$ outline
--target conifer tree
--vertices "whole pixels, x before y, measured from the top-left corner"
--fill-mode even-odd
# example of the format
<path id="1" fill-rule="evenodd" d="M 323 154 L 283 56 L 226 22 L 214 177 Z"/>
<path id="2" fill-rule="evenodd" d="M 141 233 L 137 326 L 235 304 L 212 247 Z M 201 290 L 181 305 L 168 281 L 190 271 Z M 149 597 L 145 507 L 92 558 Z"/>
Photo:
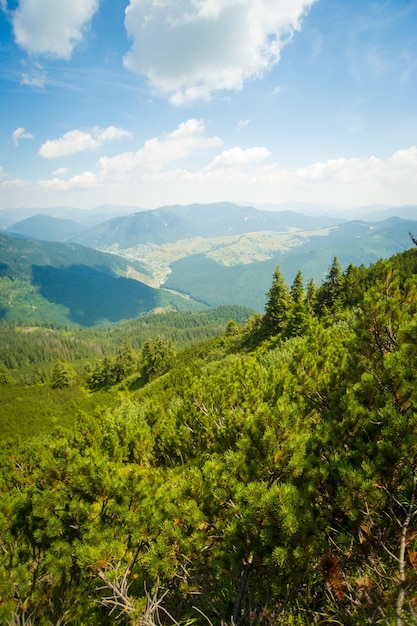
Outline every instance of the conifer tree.
<path id="1" fill-rule="evenodd" d="M 278 335 L 285 332 L 291 309 L 291 294 L 277 265 L 273 277 L 273 282 L 271 287 L 267 294 L 268 299 L 265 308 L 265 312 L 263 320 L 263 327 L 267 335 Z"/>
<path id="2" fill-rule="evenodd" d="M 116 356 L 113 367 L 113 374 L 115 383 L 119 383 L 133 371 L 135 361 L 132 349 L 130 342 L 126 339 L 119 350 Z"/>
<path id="3" fill-rule="evenodd" d="M 10 373 L 8 369 L 4 364 L 0 362 L 0 385 L 6 385 L 10 384 L 14 382 L 14 380 Z"/>
<path id="4" fill-rule="evenodd" d="M 73 381 L 74 375 L 73 371 L 69 364 L 65 362 L 59 362 L 55 364 L 51 373 L 51 384 L 52 388 L 62 388 L 69 387 Z"/>
<path id="5" fill-rule="evenodd" d="M 141 363 L 142 375 L 147 382 L 165 373 L 172 365 L 175 354 L 171 340 L 166 341 L 160 337 L 153 340 L 146 341 L 143 347 L 141 355 Z"/>
<path id="6" fill-rule="evenodd" d="M 300 335 L 304 330 L 306 326 L 307 316 L 307 310 L 303 285 L 303 279 L 301 271 L 298 271 L 291 287 L 291 291 L 292 305 L 288 325 L 287 333 L 289 337 Z"/>
<path id="7" fill-rule="evenodd" d="M 314 310 L 315 304 L 316 306 L 317 294 L 317 287 L 315 282 L 313 278 L 308 281 L 305 298 L 308 305 L 311 310 Z"/>
<path id="8" fill-rule="evenodd" d="M 341 310 L 343 303 L 343 292 L 344 280 L 341 266 L 338 258 L 334 256 L 332 264 L 328 272 L 325 280 L 318 291 L 317 298 L 317 302 L 320 314 L 332 313 L 336 313 Z"/>

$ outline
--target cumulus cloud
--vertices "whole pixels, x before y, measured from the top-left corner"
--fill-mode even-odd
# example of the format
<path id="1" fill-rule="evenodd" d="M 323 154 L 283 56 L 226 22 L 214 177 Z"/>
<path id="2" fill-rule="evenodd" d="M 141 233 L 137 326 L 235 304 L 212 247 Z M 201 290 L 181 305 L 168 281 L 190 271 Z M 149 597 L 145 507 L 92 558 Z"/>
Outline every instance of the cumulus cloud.
<path id="1" fill-rule="evenodd" d="M 198 202 L 233 201 L 245 204 L 274 203 L 295 200 L 326 204 L 354 206 L 383 202 L 395 205 L 414 203 L 417 196 L 417 147 L 413 146 L 396 151 L 388 159 L 373 155 L 366 158 L 338 158 L 320 162 L 314 162 L 300 168 L 287 168 L 274 161 L 273 156 L 266 146 L 244 148 L 237 146 L 223 148 L 221 138 L 210 134 L 202 120 L 189 119 L 165 135 L 150 138 L 136 151 L 125 152 L 113 157 L 100 157 L 94 167 L 67 178 L 65 169 L 56 169 L 50 178 L 32 182 L 15 179 L 0 169 L 0 202 L 6 207 L 11 198 L 15 204 L 24 204 L 29 192 L 31 201 L 52 205 L 64 203 L 80 206 L 95 206 L 108 202 L 134 204 L 151 208 L 165 204 Z M 107 130 L 102 136 L 118 136 L 116 130 Z"/>
<path id="2" fill-rule="evenodd" d="M 12 134 L 12 138 L 13 142 L 16 147 L 18 146 L 21 139 L 34 139 L 34 137 L 31 133 L 27 132 L 26 132 L 25 128 L 21 127 L 19 127 L 14 130 Z"/>
<path id="3" fill-rule="evenodd" d="M 154 138 L 147 140 L 137 152 L 127 152 L 112 158 L 102 157 L 99 162 L 101 170 L 113 176 L 125 175 L 124 173 L 139 169 L 144 170 L 159 171 L 171 163 L 180 161 L 190 156 L 220 145 L 222 140 L 217 137 L 207 137 L 205 130 L 205 125 L 202 120 L 190 119 L 180 124 L 175 130 L 161 138 Z"/>
<path id="4" fill-rule="evenodd" d="M 12 12 L 13 27 L 16 43 L 27 52 L 35 55 L 48 54 L 58 58 L 69 59 L 76 44 L 82 40 L 85 30 L 98 7 L 99 0 L 20 0 L 17 9 Z"/>
<path id="5" fill-rule="evenodd" d="M 247 149 L 243 149 L 236 147 L 224 151 L 213 159 L 207 169 L 238 167 L 242 167 L 248 165 L 261 162 L 269 157 L 271 153 L 266 147 L 256 147 Z"/>
<path id="6" fill-rule="evenodd" d="M 93 129 L 85 130 L 73 130 L 66 133 L 60 138 L 46 141 L 39 149 L 39 155 L 46 158 L 55 158 L 72 155 L 79 152 L 96 149 L 101 146 L 104 142 L 125 138 L 131 138 L 132 134 L 130 132 L 114 126 L 110 126 L 106 128 L 93 127 Z"/>
<path id="7" fill-rule="evenodd" d="M 131 50 L 124 57 L 125 67 L 147 76 L 150 83 L 158 92 L 168 95 L 174 104 L 182 104 L 203 98 L 209 98 L 214 90 L 240 90 L 247 79 L 260 76 L 279 61 L 282 47 L 301 26 L 302 18 L 316 0 L 176 0 L 131 0 L 125 15 L 125 25 L 132 42 Z"/>
<path id="8" fill-rule="evenodd" d="M 39 181 L 39 185 L 47 190 L 66 191 L 73 189 L 88 189 L 96 186 L 99 182 L 97 175 L 89 171 L 83 173 L 75 176 L 66 181 L 56 177 L 52 179 L 42 180 Z"/>

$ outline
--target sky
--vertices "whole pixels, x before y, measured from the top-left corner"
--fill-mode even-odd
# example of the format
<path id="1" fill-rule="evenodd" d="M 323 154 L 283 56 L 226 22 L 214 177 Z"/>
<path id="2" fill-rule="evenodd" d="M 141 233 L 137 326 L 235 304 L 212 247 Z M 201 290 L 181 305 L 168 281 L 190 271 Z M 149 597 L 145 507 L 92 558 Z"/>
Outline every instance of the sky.
<path id="1" fill-rule="evenodd" d="M 88 209 L 108 203 L 150 209 L 165 205 L 228 201 L 259 206 L 307 202 L 319 207 L 355 207 L 382 203 L 390 205 L 417 204 L 417 0 L 0 0 L 0 208 L 71 206 Z"/>

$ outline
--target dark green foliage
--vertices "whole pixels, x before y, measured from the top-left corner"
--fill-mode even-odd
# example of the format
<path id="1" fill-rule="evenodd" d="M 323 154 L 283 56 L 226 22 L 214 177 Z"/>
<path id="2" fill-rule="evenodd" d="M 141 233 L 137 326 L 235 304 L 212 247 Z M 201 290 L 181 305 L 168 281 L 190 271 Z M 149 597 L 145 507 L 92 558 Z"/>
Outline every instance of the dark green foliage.
<path id="1" fill-rule="evenodd" d="M 312 294 L 310 293 L 307 300 L 303 285 L 303 279 L 301 271 L 299 271 L 296 276 L 291 287 L 291 296 L 292 302 L 290 308 L 290 314 L 287 329 L 287 335 L 290 337 L 301 335 L 306 330 L 309 319 L 309 301 L 311 301 Z"/>
<path id="2" fill-rule="evenodd" d="M 38 241 L 21 237 L 15 237 L 0 233 L 0 257 L 2 261 L 2 275 L 7 276 L 13 280 L 17 278 L 26 279 L 31 278 L 33 266 L 63 268 L 76 264 L 104 270 L 109 274 L 126 275 L 127 261 L 118 256 L 101 252 L 75 244 L 69 244 Z M 143 264 L 132 261 L 128 263 L 139 271 L 146 272 L 146 268 Z"/>
<path id="3" fill-rule="evenodd" d="M 171 341 L 159 337 L 155 339 L 146 341 L 143 347 L 140 358 L 142 378 L 147 382 L 152 380 L 168 371 L 173 365 L 175 354 L 173 346 Z"/>
<path id="4" fill-rule="evenodd" d="M 144 264 L 103 253 L 74 244 L 43 242 L 0 234 L 1 283 L 0 300 L 0 313 L 3 319 L 9 321 L 38 323 L 43 322 L 76 325 L 87 327 L 107 324 L 134 317 L 161 308 L 167 308 L 183 311 L 202 310 L 203 305 L 164 290 L 159 290 L 127 277 L 132 268 L 141 274 L 150 275 Z"/>
<path id="5" fill-rule="evenodd" d="M 14 382 L 14 380 L 7 367 L 2 363 L 0 363 L 0 384 L 1 386 L 8 385 Z"/>
<path id="6" fill-rule="evenodd" d="M 132 373 L 135 367 L 135 363 L 136 359 L 130 344 L 126 339 L 114 358 L 106 356 L 103 360 L 98 362 L 93 369 L 88 371 L 86 378 L 87 386 L 92 390 L 96 390 L 105 387 L 110 387 L 121 382 Z"/>
<path id="7" fill-rule="evenodd" d="M 333 314 L 340 312 L 343 304 L 344 292 L 344 278 L 341 265 L 337 257 L 335 256 L 325 279 L 320 288 L 317 295 L 316 306 L 320 315 Z"/>
<path id="8" fill-rule="evenodd" d="M 56 389 L 60 389 L 65 388 L 70 386 L 73 380 L 74 375 L 70 365 L 64 362 L 60 362 L 56 363 L 51 372 L 50 379 L 50 383 L 52 388 Z"/>
<path id="9" fill-rule="evenodd" d="M 169 337 L 177 348 L 183 348 L 222 333 L 226 324 L 231 318 L 239 324 L 244 323 L 253 311 L 246 308 L 228 306 L 197 313 L 185 312 L 172 312 L 140 316 L 133 320 L 120 323 L 104 329 L 66 328 L 51 324 L 29 326 L 0 322 L 0 357 L 6 366 L 11 369 L 63 359 L 95 359 L 116 354 L 124 340 L 128 340 L 133 350 L 140 351 L 147 339 L 162 336 Z"/>
<path id="10" fill-rule="evenodd" d="M 341 624 L 345 626 L 376 624 L 403 626 L 415 623 L 417 540 L 417 275 L 411 268 L 417 257 L 408 254 L 373 267 L 343 270 L 334 261 L 323 287 L 304 289 L 300 273 L 289 290 L 276 268 L 265 317 L 255 315 L 244 323 L 224 322 L 227 333 L 173 356 L 170 342 L 157 336 L 143 343 L 140 360 L 145 380 L 132 391 L 113 389 L 102 396 L 115 404 L 103 412 L 86 411 L 72 430 L 3 447 L 0 462 L 0 619 L 1 623 L 72 624 L 224 624 L 246 626 Z M 109 372 L 119 359 L 127 374 L 134 363 L 135 345 L 122 341 L 106 362 Z M 40 384 L 27 387 L 28 393 L 70 394 L 81 388 L 54 389 Z M 262 337 L 266 316 L 269 325 L 268 339 Z M 337 290 L 342 280 L 349 288 Z"/>
<path id="11" fill-rule="evenodd" d="M 172 270 L 165 283 L 165 287 L 189 295 L 206 305 L 215 307 L 233 303 L 249 307 L 257 311 L 263 311 L 265 304 L 265 293 L 269 287 L 271 270 L 276 265 L 276 261 L 252 263 L 248 265 L 226 266 L 221 265 L 203 255 L 195 255 L 172 263 L 171 266 Z"/>
<path id="12" fill-rule="evenodd" d="M 122 345 L 118 351 L 115 358 L 114 365 L 114 375 L 116 383 L 118 383 L 131 374 L 134 369 L 136 359 L 129 341 L 126 338 Z"/>
<path id="13" fill-rule="evenodd" d="M 263 322 L 267 334 L 279 334 L 285 331 L 290 316 L 291 300 L 291 294 L 278 267 L 274 272 L 272 285 L 268 293 Z"/>
<path id="14" fill-rule="evenodd" d="M 0 440 L 4 442 L 16 439 L 27 440 L 36 435 L 49 434 L 58 427 L 71 429 L 82 414 L 100 414 L 104 407 L 112 407 L 117 403 L 118 397 L 111 394 L 99 392 L 88 394 L 76 384 L 60 389 L 52 389 L 49 383 L 41 384 L 21 384 L 17 382 L 12 385 L 0 386 L 0 417 L 1 435 Z"/>

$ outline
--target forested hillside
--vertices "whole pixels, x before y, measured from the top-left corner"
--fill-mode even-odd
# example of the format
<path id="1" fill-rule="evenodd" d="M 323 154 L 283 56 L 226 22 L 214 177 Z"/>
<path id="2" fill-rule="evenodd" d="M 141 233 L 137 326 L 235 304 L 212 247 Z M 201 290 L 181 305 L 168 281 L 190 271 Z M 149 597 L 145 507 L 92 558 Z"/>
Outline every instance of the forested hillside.
<path id="1" fill-rule="evenodd" d="M 108 324 L 136 317 L 141 314 L 163 309 L 173 309 L 181 311 L 194 311 L 206 308 L 203 304 L 166 290 L 155 289 L 145 283 L 152 280 L 149 268 L 139 261 L 127 260 L 112 254 L 107 254 L 75 244 L 54 243 L 0 234 L 0 319 L 12 322 L 23 322 L 35 324 L 43 322 L 89 327 Z"/>
<path id="2" fill-rule="evenodd" d="M 279 266 L 272 272 L 264 312 L 241 320 L 229 318 L 222 334 L 181 349 L 167 336 L 157 335 L 134 347 L 123 338 L 113 353 L 94 359 L 82 370 L 59 361 L 45 379 L 18 384 L 18 365 L 12 370 L 4 364 L 0 373 L 1 387 L 5 394 L 18 385 L 20 398 L 37 390 L 36 412 L 42 397 L 75 393 L 86 401 L 76 425 L 70 419 L 40 436 L 2 442 L 0 485 L 0 622 L 7 624 L 145 625 L 206 624 L 229 626 L 339 624 L 350 626 L 370 624 L 405 625 L 416 623 L 417 576 L 417 248 L 368 267 L 350 265 L 344 270 L 335 256 L 321 285 L 304 280 L 300 271 L 287 286 Z"/>
<path id="3" fill-rule="evenodd" d="M 242 247 L 233 254 L 236 244 L 219 246 L 217 250 L 198 254 L 190 254 L 170 263 L 170 272 L 167 276 L 164 286 L 189 295 L 211 306 L 216 306 L 232 303 L 248 306 L 260 312 L 264 309 L 269 277 L 278 263 L 286 282 L 291 283 L 294 279 L 297 271 L 301 270 L 306 280 L 313 279 L 320 284 L 324 278 L 336 249 L 341 266 L 346 269 L 350 263 L 367 266 L 382 258 L 388 258 L 396 253 L 407 249 L 410 243 L 408 231 L 417 231 L 417 222 L 393 218 L 376 224 L 356 221 L 340 224 L 337 228 L 312 231 L 296 231 L 281 237 L 281 241 L 276 240 L 276 249 L 264 247 L 262 256 L 262 245 L 255 249 L 251 256 L 251 242 L 247 240 L 242 241 Z M 241 261 L 246 257 L 251 259 L 247 264 Z"/>

